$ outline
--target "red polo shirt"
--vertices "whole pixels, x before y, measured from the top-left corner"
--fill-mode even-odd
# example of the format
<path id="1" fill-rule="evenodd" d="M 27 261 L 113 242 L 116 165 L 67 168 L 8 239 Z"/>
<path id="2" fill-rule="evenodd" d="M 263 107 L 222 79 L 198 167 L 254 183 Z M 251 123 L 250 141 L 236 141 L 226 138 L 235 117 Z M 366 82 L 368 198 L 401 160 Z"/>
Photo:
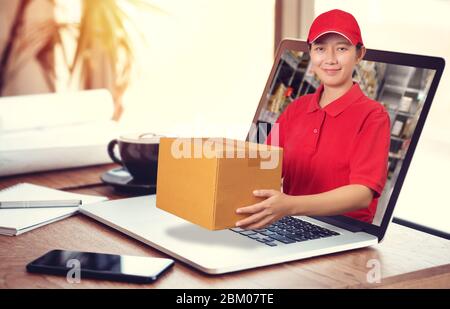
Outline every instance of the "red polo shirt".
<path id="1" fill-rule="evenodd" d="M 382 192 L 387 178 L 387 169 L 390 140 L 390 122 L 389 115 L 381 104 L 367 97 L 356 82 L 344 95 L 322 108 L 319 105 L 320 96 L 323 89 L 323 83 L 315 93 L 302 96 L 293 101 L 278 118 L 277 122 L 279 126 L 279 146 L 284 148 L 283 166 L 282 170 L 283 180 L 283 192 L 290 195 L 305 195 L 321 193 L 343 186 L 351 184 L 359 184 L 367 186 L 374 191 L 374 197 L 368 208 L 362 209 L 344 214 L 356 219 L 371 223 L 376 211 L 378 199 Z M 272 130 L 266 141 L 267 144 L 276 145 L 276 141 L 272 136 L 276 130 Z"/>

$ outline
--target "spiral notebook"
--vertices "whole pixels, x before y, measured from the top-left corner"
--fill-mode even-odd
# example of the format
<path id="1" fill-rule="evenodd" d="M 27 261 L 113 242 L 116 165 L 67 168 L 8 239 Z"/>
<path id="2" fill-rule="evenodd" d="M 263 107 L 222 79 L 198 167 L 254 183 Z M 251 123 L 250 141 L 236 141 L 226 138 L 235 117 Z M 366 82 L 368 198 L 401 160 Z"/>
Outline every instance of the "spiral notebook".
<path id="1" fill-rule="evenodd" d="M 68 217 L 78 212 L 78 207 L 54 207 L 50 208 L 33 208 L 11 209 L 0 209 L 0 235 L 15 236 L 42 226 Z M 102 196 L 96 196 L 67 192 L 46 187 L 27 183 L 21 183 L 0 191 L 0 201 L 11 201 L 9 200 L 19 201 L 54 200 L 75 199 L 82 200 L 82 204 L 90 204 L 107 200 L 107 198 Z"/>

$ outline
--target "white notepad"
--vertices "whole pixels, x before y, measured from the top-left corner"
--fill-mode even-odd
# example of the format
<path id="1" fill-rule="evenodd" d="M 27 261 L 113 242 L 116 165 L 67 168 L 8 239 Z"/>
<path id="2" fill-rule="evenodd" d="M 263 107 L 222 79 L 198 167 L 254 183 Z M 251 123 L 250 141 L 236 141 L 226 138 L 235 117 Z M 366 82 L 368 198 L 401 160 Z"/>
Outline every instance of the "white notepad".
<path id="1" fill-rule="evenodd" d="M 35 208 L 13 209 L 0 209 L 0 234 L 11 236 L 18 235 L 28 231 L 53 222 L 63 219 L 72 215 L 78 211 L 78 207 L 53 207 L 51 208 Z M 82 204 L 89 204 L 103 201 L 108 199 L 105 197 L 80 194 L 62 191 L 42 186 L 26 183 L 21 183 L 0 191 L 0 201 L 5 200 L 23 201 L 42 200 L 56 200 L 75 199 L 82 200 Z"/>

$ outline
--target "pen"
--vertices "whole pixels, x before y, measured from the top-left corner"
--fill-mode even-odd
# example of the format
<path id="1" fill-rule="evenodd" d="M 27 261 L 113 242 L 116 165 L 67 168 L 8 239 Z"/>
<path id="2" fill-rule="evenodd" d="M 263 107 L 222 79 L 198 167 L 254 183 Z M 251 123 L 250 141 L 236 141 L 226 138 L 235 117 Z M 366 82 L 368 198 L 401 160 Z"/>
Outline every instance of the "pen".
<path id="1" fill-rule="evenodd" d="M 9 209 L 30 208 L 43 208 L 66 207 L 76 207 L 82 205 L 82 200 L 37 200 L 35 201 L 8 201 L 0 202 L 0 209 Z"/>

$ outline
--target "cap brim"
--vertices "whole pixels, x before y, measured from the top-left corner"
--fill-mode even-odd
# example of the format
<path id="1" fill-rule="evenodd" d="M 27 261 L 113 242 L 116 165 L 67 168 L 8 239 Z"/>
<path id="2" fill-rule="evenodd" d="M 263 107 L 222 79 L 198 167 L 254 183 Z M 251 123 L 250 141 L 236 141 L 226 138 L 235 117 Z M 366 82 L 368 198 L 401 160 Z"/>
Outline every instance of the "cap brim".
<path id="1" fill-rule="evenodd" d="M 313 39 L 309 42 L 312 44 L 315 41 L 320 37 L 326 34 L 331 33 L 335 33 L 340 35 L 347 39 L 352 45 L 356 45 L 349 37 L 342 33 L 338 31 L 330 30 L 331 31 L 326 31 L 319 34 Z"/>

